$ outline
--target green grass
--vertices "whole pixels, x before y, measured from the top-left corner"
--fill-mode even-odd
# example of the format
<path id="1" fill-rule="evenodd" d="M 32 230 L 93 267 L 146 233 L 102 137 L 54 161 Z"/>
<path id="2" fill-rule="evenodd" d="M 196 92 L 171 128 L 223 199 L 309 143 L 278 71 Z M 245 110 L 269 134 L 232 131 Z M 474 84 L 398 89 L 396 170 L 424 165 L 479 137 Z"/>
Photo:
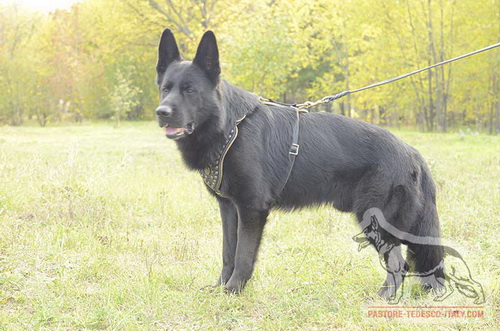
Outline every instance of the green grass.
<path id="1" fill-rule="evenodd" d="M 385 276 L 374 250 L 357 251 L 357 246 L 351 239 L 359 230 L 351 216 L 325 207 L 287 214 L 274 212 L 270 217 L 255 273 L 243 294 L 237 296 L 199 289 L 216 281 L 221 265 L 221 227 L 216 201 L 205 191 L 200 176 L 185 169 L 173 142 L 167 141 L 154 123 L 126 124 L 118 129 L 105 125 L 42 128 L 32 127 L 0 127 L 0 330 L 63 330 L 108 329 L 112 330 L 225 329 L 311 330 L 338 329 L 363 330 L 367 329 L 402 330 L 437 329 L 496 330 L 500 322 L 500 138 L 485 135 L 460 137 L 456 134 L 425 134 L 404 131 L 395 133 L 420 150 L 429 163 L 438 188 L 438 205 L 444 238 L 465 257 L 475 279 L 483 285 L 486 294 L 485 317 L 474 319 L 401 319 L 367 318 L 366 306 L 386 304 L 375 295 Z M 405 305 L 433 305 L 432 296 L 406 295 L 401 302 Z M 472 305 L 472 301 L 455 292 L 443 305 Z"/>

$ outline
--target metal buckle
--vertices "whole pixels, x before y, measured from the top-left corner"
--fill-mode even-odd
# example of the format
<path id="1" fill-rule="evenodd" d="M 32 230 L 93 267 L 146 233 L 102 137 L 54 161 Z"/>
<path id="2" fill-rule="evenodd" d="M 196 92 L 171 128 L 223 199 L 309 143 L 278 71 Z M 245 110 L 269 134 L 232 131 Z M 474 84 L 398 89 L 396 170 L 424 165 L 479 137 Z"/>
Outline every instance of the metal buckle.
<path id="1" fill-rule="evenodd" d="M 299 151 L 299 145 L 295 143 L 294 142 L 291 146 L 289 153 L 289 154 L 297 156 Z"/>

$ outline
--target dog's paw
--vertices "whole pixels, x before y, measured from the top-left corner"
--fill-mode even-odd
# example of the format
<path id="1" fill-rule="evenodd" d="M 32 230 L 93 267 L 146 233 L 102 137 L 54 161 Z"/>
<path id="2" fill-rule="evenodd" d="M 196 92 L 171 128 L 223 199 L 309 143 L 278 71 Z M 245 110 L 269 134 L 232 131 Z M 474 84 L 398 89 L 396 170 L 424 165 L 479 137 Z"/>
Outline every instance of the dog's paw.
<path id="1" fill-rule="evenodd" d="M 230 294 L 240 294 L 242 291 L 244 287 L 244 283 L 240 282 L 232 281 L 230 280 L 224 287 L 224 289 L 225 293 Z"/>
<path id="2" fill-rule="evenodd" d="M 224 287 L 224 291 L 229 294 L 239 294 L 243 290 L 245 283 L 246 282 L 238 281 L 237 281 L 232 278 L 226 283 L 226 284 Z"/>
<path id="3" fill-rule="evenodd" d="M 220 286 L 224 285 L 229 282 L 230 279 L 232 275 L 233 271 L 234 268 L 226 267 L 225 266 L 222 270 L 217 282 L 217 285 Z"/>
<path id="4" fill-rule="evenodd" d="M 383 286 L 378 290 L 377 294 L 383 299 L 387 301 L 390 301 L 391 298 L 395 296 L 394 289 L 393 287 Z"/>
<path id="5" fill-rule="evenodd" d="M 224 292 L 227 294 L 239 294 L 241 291 L 242 290 L 237 287 L 229 286 L 226 284 L 224 287 Z"/>

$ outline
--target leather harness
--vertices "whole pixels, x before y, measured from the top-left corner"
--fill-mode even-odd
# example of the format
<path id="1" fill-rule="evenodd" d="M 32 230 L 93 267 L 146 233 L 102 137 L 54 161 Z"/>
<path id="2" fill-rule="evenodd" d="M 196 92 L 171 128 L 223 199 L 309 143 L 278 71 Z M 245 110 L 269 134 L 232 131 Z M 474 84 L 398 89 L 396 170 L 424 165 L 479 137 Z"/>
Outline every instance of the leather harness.
<path id="1" fill-rule="evenodd" d="M 206 185 L 219 196 L 225 197 L 220 190 L 222 183 L 225 157 L 236 139 L 238 135 L 238 125 L 245 119 L 246 115 L 236 121 L 234 128 L 230 132 L 227 138 L 219 151 L 217 159 L 204 168 L 200 173 Z M 281 194 L 289 179 L 292 172 L 295 160 L 299 152 L 299 143 L 300 113 L 308 111 L 306 110 L 294 107 L 293 107 L 296 113 L 296 120 L 293 128 L 292 141 L 289 151 L 289 163 L 286 177 L 278 192 L 278 196 Z M 278 104 L 265 101 L 264 104 L 269 105 L 274 105 L 279 106 Z"/>
<path id="2" fill-rule="evenodd" d="M 222 184 L 224 160 L 226 155 L 230 148 L 232 146 L 238 135 L 238 125 L 246 116 L 245 114 L 241 119 L 237 120 L 235 126 L 230 132 L 228 137 L 225 141 L 220 151 L 219 151 L 217 159 L 211 163 L 202 170 L 199 171 L 206 185 L 212 189 L 219 196 L 224 197 L 220 191 L 221 184 Z"/>

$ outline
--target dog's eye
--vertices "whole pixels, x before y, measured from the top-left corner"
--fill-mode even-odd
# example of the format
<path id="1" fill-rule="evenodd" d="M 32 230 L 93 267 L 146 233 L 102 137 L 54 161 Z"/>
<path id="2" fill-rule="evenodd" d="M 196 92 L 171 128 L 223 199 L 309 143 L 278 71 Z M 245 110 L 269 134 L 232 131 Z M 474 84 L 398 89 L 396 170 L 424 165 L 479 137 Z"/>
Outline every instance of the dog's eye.
<path id="1" fill-rule="evenodd" d="M 185 90 L 185 92 L 189 94 L 194 92 L 194 89 L 190 87 L 187 87 Z"/>
<path id="2" fill-rule="evenodd" d="M 161 90 L 165 93 L 169 93 L 169 91 L 170 91 L 168 87 L 165 87 Z"/>

